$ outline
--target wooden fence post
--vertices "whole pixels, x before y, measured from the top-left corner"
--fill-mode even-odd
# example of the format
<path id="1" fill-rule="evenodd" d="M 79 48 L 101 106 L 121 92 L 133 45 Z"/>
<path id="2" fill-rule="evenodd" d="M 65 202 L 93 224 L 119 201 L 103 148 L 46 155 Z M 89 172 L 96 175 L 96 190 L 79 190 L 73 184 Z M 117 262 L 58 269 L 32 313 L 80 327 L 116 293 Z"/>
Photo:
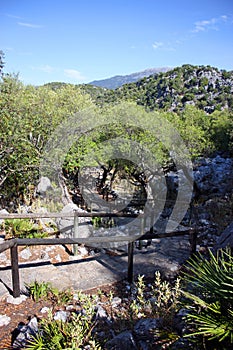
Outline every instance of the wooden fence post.
<path id="1" fill-rule="evenodd" d="M 189 234 L 189 239 L 191 247 L 191 254 L 194 254 L 196 252 L 197 238 L 197 231 L 195 227 L 194 229 L 190 229 Z"/>
<path id="2" fill-rule="evenodd" d="M 134 242 L 129 242 L 128 245 L 128 281 L 131 285 L 133 282 L 133 258 L 134 246 Z"/>
<path id="3" fill-rule="evenodd" d="M 78 238 L 78 234 L 79 222 L 79 218 L 77 212 L 75 212 L 74 215 L 74 238 Z M 75 256 L 78 255 L 78 244 L 74 244 L 73 247 L 73 253 Z"/>
<path id="4" fill-rule="evenodd" d="M 15 298 L 20 296 L 20 286 L 19 275 L 18 256 L 18 249 L 17 244 L 12 247 L 11 248 L 11 257 L 12 275 L 13 294 L 13 297 L 15 297 Z"/>
<path id="5" fill-rule="evenodd" d="M 143 215 L 140 220 L 140 235 L 142 236 L 144 235 L 145 227 L 145 218 Z M 142 250 L 143 244 L 143 243 L 140 239 L 139 242 L 138 249 L 141 250 Z"/>
<path id="6" fill-rule="evenodd" d="M 150 218 L 150 234 L 153 234 L 154 232 L 154 219 L 155 221 L 154 212 L 154 208 L 152 207 Z"/>

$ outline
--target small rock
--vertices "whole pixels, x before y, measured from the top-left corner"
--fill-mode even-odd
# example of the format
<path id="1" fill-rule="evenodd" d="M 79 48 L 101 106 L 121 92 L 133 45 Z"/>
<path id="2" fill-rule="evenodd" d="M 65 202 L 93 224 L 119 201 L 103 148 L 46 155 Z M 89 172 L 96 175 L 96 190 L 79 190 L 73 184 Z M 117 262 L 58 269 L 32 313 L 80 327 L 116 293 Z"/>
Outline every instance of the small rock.
<path id="1" fill-rule="evenodd" d="M 42 252 L 41 257 L 42 260 L 49 260 L 50 258 L 49 254 L 46 252 Z"/>
<path id="2" fill-rule="evenodd" d="M 121 304 L 122 300 L 122 299 L 118 297 L 114 297 L 111 302 L 112 307 L 116 307 Z"/>
<path id="3" fill-rule="evenodd" d="M 5 214 L 3 215 L 8 214 L 10 213 L 5 209 L 2 209 L 1 211 L 0 209 L 0 214 Z M 4 219 L 0 219 L 0 226 L 4 221 Z"/>
<path id="4" fill-rule="evenodd" d="M 32 256 L 31 252 L 29 247 L 28 247 L 24 249 L 20 252 L 19 256 L 23 259 L 26 260 L 27 260 Z"/>
<path id="5" fill-rule="evenodd" d="M 6 315 L 0 315 L 0 327 L 8 325 L 11 321 L 11 318 Z"/>
<path id="6" fill-rule="evenodd" d="M 37 318 L 35 317 L 33 317 L 30 321 L 27 326 L 28 328 L 29 329 L 30 329 L 31 334 L 36 334 L 38 331 L 38 325 Z"/>
<path id="7" fill-rule="evenodd" d="M 43 313 L 48 313 L 50 309 L 49 307 L 43 307 L 40 311 L 40 313 L 45 314 Z"/>
<path id="8" fill-rule="evenodd" d="M 74 309 L 74 305 L 67 305 L 66 307 L 66 311 L 73 311 Z"/>
<path id="9" fill-rule="evenodd" d="M 46 191 L 49 191 L 47 190 L 52 189 L 52 187 L 50 179 L 47 177 L 42 176 L 36 190 L 37 193 L 43 196 L 44 194 L 45 196 Z"/>
<path id="10" fill-rule="evenodd" d="M 185 316 L 189 313 L 188 309 L 182 308 L 178 311 L 177 316 L 183 317 Z"/>
<path id="11" fill-rule="evenodd" d="M 6 253 L 4 252 L 2 253 L 0 253 L 0 262 L 6 262 L 7 258 Z"/>
<path id="12" fill-rule="evenodd" d="M 50 252 L 54 250 L 56 248 L 53 246 L 49 246 L 51 247 L 46 247 L 45 250 L 46 252 Z"/>
<path id="13" fill-rule="evenodd" d="M 106 312 L 102 306 L 101 305 L 97 305 L 96 310 L 96 314 L 95 318 L 98 319 L 107 319 L 108 317 L 107 313 Z"/>
<path id="14" fill-rule="evenodd" d="M 80 246 L 82 247 L 78 247 L 78 250 L 81 255 L 84 256 L 88 255 L 88 250 L 84 247 Z"/>
<path id="15" fill-rule="evenodd" d="M 63 311 L 57 311 L 54 316 L 54 320 L 61 320 L 62 322 L 66 322 L 69 316 L 69 312 Z"/>
<path id="16" fill-rule="evenodd" d="M 55 259 L 59 262 L 63 261 L 62 260 L 60 255 L 59 254 L 55 256 Z"/>
<path id="17" fill-rule="evenodd" d="M 11 304 L 18 305 L 25 301 L 27 298 L 27 296 L 26 295 L 22 295 L 19 297 L 15 298 L 11 295 L 9 295 L 6 300 L 6 302 Z"/>

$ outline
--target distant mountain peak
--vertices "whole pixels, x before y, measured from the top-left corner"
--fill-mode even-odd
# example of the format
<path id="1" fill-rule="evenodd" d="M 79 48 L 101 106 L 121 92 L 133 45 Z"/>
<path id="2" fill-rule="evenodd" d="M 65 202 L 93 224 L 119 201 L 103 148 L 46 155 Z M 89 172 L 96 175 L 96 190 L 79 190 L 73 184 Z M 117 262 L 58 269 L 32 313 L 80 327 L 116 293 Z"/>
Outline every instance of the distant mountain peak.
<path id="1" fill-rule="evenodd" d="M 165 67 L 160 67 L 158 68 L 149 68 L 144 70 L 140 72 L 136 72 L 128 75 L 118 75 L 108 78 L 100 80 L 96 80 L 89 83 L 91 85 L 109 89 L 115 89 L 122 86 L 122 85 L 134 82 L 136 82 L 141 79 L 145 77 L 147 77 L 151 75 L 156 74 L 163 72 L 167 72 L 173 68 Z"/>

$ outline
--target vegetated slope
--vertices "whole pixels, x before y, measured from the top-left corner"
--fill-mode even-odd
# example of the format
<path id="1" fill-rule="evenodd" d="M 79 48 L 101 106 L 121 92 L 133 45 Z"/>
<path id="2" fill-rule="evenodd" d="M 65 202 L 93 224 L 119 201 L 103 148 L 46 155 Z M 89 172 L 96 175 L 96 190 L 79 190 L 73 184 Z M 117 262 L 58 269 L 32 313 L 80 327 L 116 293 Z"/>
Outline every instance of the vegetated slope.
<path id="1" fill-rule="evenodd" d="M 160 72 L 166 72 L 172 68 L 164 67 L 160 67 L 162 68 L 153 68 L 147 69 L 143 71 L 134 73 L 127 75 L 119 75 L 105 79 L 100 80 L 96 80 L 89 83 L 91 85 L 109 89 L 115 89 L 123 85 L 124 84 L 135 82 L 145 77 L 147 77 L 151 75 L 156 74 Z"/>
<path id="2" fill-rule="evenodd" d="M 183 65 L 167 72 L 153 75 L 144 78 L 135 83 L 126 84 L 114 91 L 107 91 L 103 94 L 97 97 L 97 101 L 102 104 L 105 102 L 113 102 L 119 99 L 130 100 L 136 101 L 140 105 L 153 109 L 163 109 L 173 111 L 178 111 L 184 108 L 188 104 L 193 105 L 211 114 L 214 110 L 233 109 L 233 71 L 228 72 L 224 70 L 220 70 L 210 66 L 203 66 Z"/>

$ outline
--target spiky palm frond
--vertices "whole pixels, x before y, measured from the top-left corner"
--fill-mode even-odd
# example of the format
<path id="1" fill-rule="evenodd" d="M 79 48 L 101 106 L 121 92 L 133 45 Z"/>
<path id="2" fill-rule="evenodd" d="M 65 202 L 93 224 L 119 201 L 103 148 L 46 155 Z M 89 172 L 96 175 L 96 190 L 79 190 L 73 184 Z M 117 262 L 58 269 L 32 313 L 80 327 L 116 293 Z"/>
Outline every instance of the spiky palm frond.
<path id="1" fill-rule="evenodd" d="M 183 295 L 188 299 L 186 301 L 189 312 L 186 317 L 189 325 L 190 333 L 185 336 L 193 336 L 202 335 L 209 340 L 215 340 L 229 344 L 232 346 L 233 342 L 233 257 L 230 249 L 222 250 L 217 251 L 216 257 L 210 250 L 208 260 L 199 254 L 189 260 L 187 265 L 187 269 L 184 275 L 184 280 L 190 283 L 191 291 L 182 291 Z"/>
<path id="2" fill-rule="evenodd" d="M 216 257 L 209 249 L 209 259 L 205 259 L 200 253 L 195 256 L 188 261 L 187 268 L 187 272 L 184 273 L 186 281 L 190 282 L 195 290 L 201 290 L 202 293 L 206 292 L 206 297 L 211 298 L 209 299 L 219 297 L 224 299 L 233 301 L 233 258 L 229 249 L 224 250 L 218 250 Z"/>

